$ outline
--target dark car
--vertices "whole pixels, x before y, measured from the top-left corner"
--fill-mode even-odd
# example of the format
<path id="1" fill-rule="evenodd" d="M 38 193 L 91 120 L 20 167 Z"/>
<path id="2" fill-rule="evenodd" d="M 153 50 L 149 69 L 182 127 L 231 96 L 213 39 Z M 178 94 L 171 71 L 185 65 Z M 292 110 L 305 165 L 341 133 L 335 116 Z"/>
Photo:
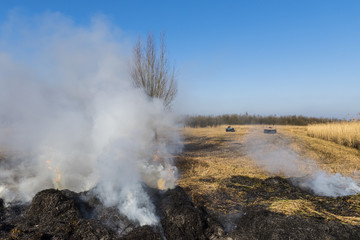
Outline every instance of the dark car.
<path id="1" fill-rule="evenodd" d="M 229 125 L 226 129 L 226 132 L 235 132 L 235 129 L 230 126 Z"/>
<path id="2" fill-rule="evenodd" d="M 272 127 L 268 127 L 264 129 L 264 133 L 271 134 L 276 134 L 277 132 L 278 131 L 274 128 Z"/>

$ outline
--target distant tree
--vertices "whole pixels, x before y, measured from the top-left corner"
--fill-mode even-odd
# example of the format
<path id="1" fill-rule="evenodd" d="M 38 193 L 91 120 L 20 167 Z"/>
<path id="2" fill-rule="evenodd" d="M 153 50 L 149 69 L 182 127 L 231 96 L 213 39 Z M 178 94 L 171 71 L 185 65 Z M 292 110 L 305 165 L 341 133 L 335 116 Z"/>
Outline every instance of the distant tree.
<path id="1" fill-rule="evenodd" d="M 339 122 L 339 119 L 320 118 L 291 115 L 293 116 L 278 116 L 274 115 L 264 116 L 259 115 L 239 114 L 231 114 L 233 115 L 223 114 L 225 115 L 211 116 L 204 116 L 200 115 L 194 116 L 186 116 L 185 121 L 185 126 L 196 127 L 212 127 L 220 125 L 229 125 L 260 124 L 265 124 L 288 125 L 297 125 L 304 126 L 309 124 L 320 123 L 335 122 Z"/>
<path id="2" fill-rule="evenodd" d="M 175 74 L 175 66 L 169 63 L 168 56 L 165 44 L 165 33 L 160 34 L 160 44 L 159 49 L 156 45 L 153 34 L 147 34 L 147 41 L 146 46 L 143 45 L 140 36 L 134 48 L 133 62 L 131 70 L 131 76 L 135 87 L 143 89 L 144 91 L 149 97 L 161 99 L 166 109 L 171 109 L 171 105 L 175 98 L 177 93 L 177 82 Z"/>

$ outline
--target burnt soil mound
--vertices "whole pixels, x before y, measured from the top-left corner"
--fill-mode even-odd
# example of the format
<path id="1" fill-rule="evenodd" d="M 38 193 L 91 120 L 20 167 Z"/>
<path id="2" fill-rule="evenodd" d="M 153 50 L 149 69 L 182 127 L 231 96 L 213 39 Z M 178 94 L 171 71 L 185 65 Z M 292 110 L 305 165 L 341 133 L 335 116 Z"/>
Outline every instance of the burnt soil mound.
<path id="1" fill-rule="evenodd" d="M 308 199 L 316 202 L 315 207 L 327 208 L 335 212 L 353 211 L 347 206 L 349 199 L 360 197 L 355 196 L 336 198 L 317 197 L 291 184 L 291 181 L 279 177 L 262 180 L 238 176 L 232 176 L 228 182 L 228 186 L 247 192 L 248 204 L 243 206 L 242 212 L 236 220 L 236 226 L 226 233 L 215 215 L 211 214 L 203 207 L 194 205 L 189 197 L 181 187 L 165 191 L 144 187 L 154 204 L 160 221 L 159 226 L 140 226 L 123 215 L 115 208 L 105 207 L 96 195 L 91 192 L 76 193 L 68 190 L 58 190 L 50 189 L 39 192 L 28 206 L 14 203 L 4 206 L 4 202 L 0 199 L 0 239 L 139 239 L 261 239 L 360 239 L 360 227 L 327 219 L 319 215 L 310 216 L 288 215 L 271 210 L 265 203 L 269 199 L 279 197 L 291 199 Z"/>
<path id="2" fill-rule="evenodd" d="M 90 192 L 82 193 L 77 193 L 67 190 L 61 190 L 49 189 L 39 192 L 33 199 L 30 205 L 22 205 L 14 203 L 6 207 L 1 199 L 0 204 L 0 211 L 1 215 L 0 230 L 0 239 L 110 239 L 209 239 L 213 239 L 222 234 L 222 227 L 208 215 L 205 209 L 195 207 L 188 196 L 181 187 L 176 187 L 175 189 L 164 191 L 148 188 L 146 190 L 155 204 L 157 213 L 160 219 L 160 226 L 140 226 L 119 213 L 118 208 L 108 208 L 103 205 L 99 199 Z"/>
<path id="3" fill-rule="evenodd" d="M 360 195 L 347 196 L 343 197 L 326 197 L 316 196 L 309 190 L 304 190 L 293 184 L 299 180 L 294 178 L 287 179 L 279 177 L 271 177 L 263 180 L 246 176 L 233 176 L 225 181 L 227 187 L 235 189 L 244 193 L 244 202 L 242 212 L 242 216 L 237 219 L 235 229 L 226 235 L 235 239 L 322 239 L 360 239 L 360 227 L 358 223 L 352 224 L 350 220 L 360 217 L 358 205 L 360 202 Z M 341 220 L 349 220 L 343 223 Z"/>

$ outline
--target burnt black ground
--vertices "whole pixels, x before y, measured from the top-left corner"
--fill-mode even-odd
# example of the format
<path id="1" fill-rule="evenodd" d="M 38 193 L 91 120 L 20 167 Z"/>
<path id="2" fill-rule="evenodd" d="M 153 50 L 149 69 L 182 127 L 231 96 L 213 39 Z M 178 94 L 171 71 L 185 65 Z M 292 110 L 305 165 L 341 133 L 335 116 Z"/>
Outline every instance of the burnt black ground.
<path id="1" fill-rule="evenodd" d="M 0 233 L 0 239 L 120 239 L 206 239 L 213 238 L 218 234 L 222 234 L 222 228 L 214 221 L 211 218 L 204 209 L 195 207 L 184 191 L 179 187 L 165 192 L 145 187 L 153 200 L 161 223 L 157 226 L 140 226 L 136 223 L 132 222 L 124 216 L 120 214 L 116 208 L 106 208 L 97 197 L 92 195 L 91 192 L 85 193 L 77 193 L 66 190 L 61 190 L 50 189 L 39 192 L 33 199 L 30 205 L 15 205 L 5 207 L 2 203 L 0 209 L 1 214 Z"/>
<path id="2" fill-rule="evenodd" d="M 342 214 L 346 216 L 350 216 L 359 217 L 359 213 L 350 202 L 360 201 L 360 195 L 341 197 L 323 197 L 315 196 L 312 192 L 304 190 L 292 184 L 295 179 L 286 179 L 279 177 L 272 177 L 262 180 L 245 176 L 232 176 L 227 181 L 228 187 L 236 188 L 247 193 L 245 207 L 242 209 L 243 215 L 237 219 L 236 228 L 227 235 L 235 239 L 335 239 L 360 239 L 360 227 L 352 225 L 344 224 L 338 221 L 331 221 L 318 215 L 310 216 L 292 215 L 288 216 L 278 213 L 269 211 L 267 201 L 276 199 L 287 200 L 292 200 L 301 199 L 311 202 L 318 210 L 325 209 L 333 214 Z"/>
<path id="3" fill-rule="evenodd" d="M 228 235 L 236 239 L 274 239 L 320 239 L 360 239 L 360 230 L 358 226 L 346 225 L 337 222 L 329 221 L 327 222 L 320 219 L 312 218 L 308 219 L 293 215 L 294 216 L 287 216 L 269 211 L 260 207 L 259 209 L 253 208 L 245 209 L 246 214 L 238 221 L 238 228 Z"/>
<path id="4" fill-rule="evenodd" d="M 316 217 L 308 218 L 297 216 L 289 216 L 269 211 L 261 204 L 244 207 L 242 215 L 236 217 L 236 226 L 230 232 L 225 233 L 222 226 L 214 220 L 216 216 L 210 215 L 204 207 L 194 205 L 183 189 L 179 187 L 171 190 L 165 191 L 144 187 L 155 204 L 160 221 L 159 226 L 140 226 L 119 213 L 116 208 L 106 208 L 97 197 L 90 192 L 84 193 L 77 193 L 66 190 L 58 190 L 50 189 L 39 192 L 29 205 L 18 205 L 14 204 L 7 207 L 0 201 L 1 222 L 0 227 L 0 239 L 135 239 L 222 239 L 360 239 L 360 230 L 359 226 L 348 225 Z M 277 177 L 264 180 L 252 179 L 245 177 L 237 176 L 229 179 L 229 183 L 237 187 L 252 186 L 252 191 L 249 190 L 249 201 L 255 197 L 267 199 L 273 197 L 286 196 L 290 199 L 299 197 L 308 198 L 314 197 L 309 193 L 293 186 L 289 180 Z M 345 211 L 346 204 L 341 205 L 348 197 L 328 198 L 326 200 L 339 208 L 337 211 Z"/>

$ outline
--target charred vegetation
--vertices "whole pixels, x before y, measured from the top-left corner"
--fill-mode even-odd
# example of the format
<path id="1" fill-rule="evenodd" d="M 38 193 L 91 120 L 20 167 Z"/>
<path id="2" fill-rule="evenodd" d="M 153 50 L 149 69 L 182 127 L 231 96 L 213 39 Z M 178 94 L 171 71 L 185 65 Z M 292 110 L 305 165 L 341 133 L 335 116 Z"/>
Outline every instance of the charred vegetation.
<path id="1" fill-rule="evenodd" d="M 50 189 L 39 192 L 33 199 L 30 205 L 23 205 L 16 208 L 13 206 L 4 207 L 2 204 L 0 210 L 2 213 L 0 237 L 2 239 L 165 239 L 205 239 L 214 238 L 215 234 L 221 235 L 223 229 L 210 216 L 204 208 L 199 208 L 194 206 L 189 197 L 182 188 L 178 187 L 174 189 L 166 191 L 162 191 L 146 187 L 146 189 L 154 203 L 158 215 L 160 219 L 160 224 L 153 226 L 141 226 L 136 222 L 130 220 L 118 211 L 116 207 L 105 207 L 99 199 L 90 192 L 78 193 L 67 190 L 61 190 Z"/>

